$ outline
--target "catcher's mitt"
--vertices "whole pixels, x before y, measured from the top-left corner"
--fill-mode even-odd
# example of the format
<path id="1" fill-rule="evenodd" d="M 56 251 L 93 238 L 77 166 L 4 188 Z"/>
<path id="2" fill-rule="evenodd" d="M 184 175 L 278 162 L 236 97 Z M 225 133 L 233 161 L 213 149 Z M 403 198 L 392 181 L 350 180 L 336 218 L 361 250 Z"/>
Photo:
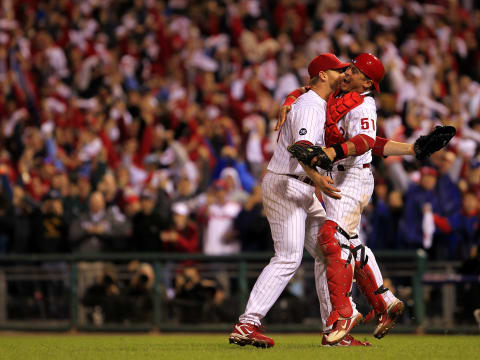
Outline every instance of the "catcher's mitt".
<path id="1" fill-rule="evenodd" d="M 333 167 L 333 163 L 328 156 L 323 150 L 322 147 L 318 146 L 295 143 L 296 144 L 288 145 L 287 149 L 298 161 L 303 163 L 313 168 L 317 166 L 325 170 L 331 171 Z M 312 160 L 316 157 L 315 161 L 312 164 Z"/>
<path id="2" fill-rule="evenodd" d="M 455 136 L 456 132 L 455 127 L 451 126 L 436 126 L 434 130 L 430 133 L 424 136 L 420 136 L 414 143 L 414 149 L 415 155 L 418 160 L 424 160 L 437 151 L 446 146 L 451 139 Z"/>

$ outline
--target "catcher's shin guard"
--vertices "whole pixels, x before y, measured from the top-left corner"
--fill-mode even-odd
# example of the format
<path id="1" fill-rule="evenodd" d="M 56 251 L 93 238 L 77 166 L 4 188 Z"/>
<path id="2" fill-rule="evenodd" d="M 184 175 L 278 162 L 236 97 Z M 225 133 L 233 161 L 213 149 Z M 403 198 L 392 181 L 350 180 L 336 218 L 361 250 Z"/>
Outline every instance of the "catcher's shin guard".
<path id="1" fill-rule="evenodd" d="M 339 317 L 350 318 L 353 314 L 353 308 L 349 297 L 353 280 L 353 267 L 351 263 L 351 254 L 349 254 L 347 259 L 342 259 L 342 246 L 335 237 L 338 225 L 334 221 L 327 220 L 322 226 L 319 232 L 318 239 L 323 253 L 326 259 L 327 265 L 326 272 L 332 310 L 325 325 L 329 326 L 336 322 Z M 349 247 L 344 244 L 344 249 Z"/>
<path id="2" fill-rule="evenodd" d="M 373 255 L 370 250 L 370 258 L 368 255 L 364 245 L 360 244 L 355 247 L 351 246 L 351 250 L 355 258 L 355 268 L 354 277 L 359 288 L 366 297 L 369 304 L 377 314 L 385 312 L 387 309 L 387 304 L 382 294 L 389 290 L 383 286 L 383 279 L 378 268 L 377 280 L 374 271 L 370 265 L 374 260 Z"/>

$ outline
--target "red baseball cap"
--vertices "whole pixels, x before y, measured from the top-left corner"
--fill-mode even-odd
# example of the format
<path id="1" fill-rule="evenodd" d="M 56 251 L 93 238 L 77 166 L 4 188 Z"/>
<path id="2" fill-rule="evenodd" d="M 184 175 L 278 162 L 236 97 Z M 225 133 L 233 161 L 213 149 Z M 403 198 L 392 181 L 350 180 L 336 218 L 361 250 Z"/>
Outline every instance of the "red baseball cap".
<path id="1" fill-rule="evenodd" d="M 383 65 L 381 61 L 375 56 L 369 53 L 362 53 L 352 60 L 352 64 L 356 66 L 362 73 L 366 75 L 369 79 L 373 81 L 375 87 L 378 93 L 380 93 L 379 83 L 383 78 L 385 74 L 385 70 Z"/>
<path id="2" fill-rule="evenodd" d="M 310 78 L 317 76 L 321 71 L 325 71 L 335 69 L 347 68 L 351 64 L 341 62 L 334 54 L 328 53 L 324 53 L 326 54 L 321 54 L 315 57 L 310 63 L 308 67 L 308 71 Z"/>

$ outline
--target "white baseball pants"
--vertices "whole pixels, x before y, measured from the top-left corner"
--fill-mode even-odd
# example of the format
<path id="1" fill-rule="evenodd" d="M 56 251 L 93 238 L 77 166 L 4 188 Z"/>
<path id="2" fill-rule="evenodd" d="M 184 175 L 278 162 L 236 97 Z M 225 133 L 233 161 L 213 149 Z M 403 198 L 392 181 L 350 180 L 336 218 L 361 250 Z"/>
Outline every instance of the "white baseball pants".
<path id="1" fill-rule="evenodd" d="M 271 228 L 274 245 L 275 255 L 264 269 L 257 280 L 251 292 L 245 312 L 239 317 L 240 322 L 260 325 L 262 319 L 274 304 L 287 285 L 301 263 L 304 246 L 315 259 L 315 280 L 317 293 L 320 303 L 320 311 L 325 332 L 325 322 L 331 311 L 331 307 L 327 283 L 324 258 L 317 242 L 317 234 L 325 219 L 325 211 L 314 194 L 314 187 L 285 175 L 274 174 L 269 172 L 265 176 L 262 183 L 262 198 L 267 217 Z M 342 256 L 348 257 L 349 251 L 342 248 Z"/>

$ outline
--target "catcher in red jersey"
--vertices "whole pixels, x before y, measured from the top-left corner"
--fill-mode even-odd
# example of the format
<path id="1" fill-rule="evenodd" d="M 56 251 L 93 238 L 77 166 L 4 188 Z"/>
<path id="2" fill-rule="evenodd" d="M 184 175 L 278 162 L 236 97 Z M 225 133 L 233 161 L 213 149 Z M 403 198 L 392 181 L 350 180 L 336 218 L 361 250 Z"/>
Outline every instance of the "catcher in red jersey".
<path id="1" fill-rule="evenodd" d="M 342 247 L 346 246 L 351 249 L 352 257 L 343 262 L 331 262 L 327 269 L 327 279 L 333 308 L 326 324 L 334 324 L 333 329 L 326 341 L 334 342 L 343 336 L 345 324 L 355 311 L 350 293 L 354 275 L 358 285 L 380 317 L 385 318 L 374 331 L 375 337 L 382 337 L 402 313 L 404 306 L 383 284 L 383 280 L 374 256 L 370 249 L 363 246 L 358 237 L 361 213 L 370 200 L 374 187 L 374 180 L 370 165 L 376 136 L 376 107 L 373 95 L 374 91 L 379 92 L 379 84 L 385 73 L 382 63 L 374 55 L 363 53 L 354 59 L 351 66 L 347 69 L 336 93 L 330 96 L 327 105 L 327 117 L 325 129 L 325 144 L 335 150 L 335 164 L 331 173 L 333 181 L 343 194 L 342 198 L 334 202 L 323 197 L 327 218 L 318 235 L 319 242 L 324 249 L 327 258 L 337 250 L 338 244 Z"/>

